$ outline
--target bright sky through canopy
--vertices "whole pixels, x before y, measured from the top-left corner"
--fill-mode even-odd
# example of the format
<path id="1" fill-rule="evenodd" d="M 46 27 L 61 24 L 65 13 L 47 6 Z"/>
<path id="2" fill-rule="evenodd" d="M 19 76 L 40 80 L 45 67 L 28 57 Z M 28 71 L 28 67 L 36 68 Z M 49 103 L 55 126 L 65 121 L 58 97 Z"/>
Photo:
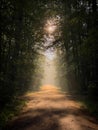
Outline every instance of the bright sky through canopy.
<path id="1" fill-rule="evenodd" d="M 56 37 L 58 33 L 59 23 L 58 25 L 59 21 L 56 17 L 52 17 L 54 18 L 47 19 L 46 23 L 45 21 L 44 30 L 44 46 L 48 49 L 45 49 L 44 53 L 45 59 L 43 63 L 42 64 L 42 65 L 44 69 L 43 78 L 41 82 L 43 87 L 43 85 L 48 85 L 46 84 L 51 85 L 58 86 L 57 73 L 58 73 L 57 68 L 56 62 L 57 56 L 56 51 L 54 45 L 55 40 L 56 42 L 56 38 L 55 35 Z"/>
<path id="2" fill-rule="evenodd" d="M 52 33 L 55 31 L 56 27 L 57 26 L 50 25 L 49 26 L 48 25 L 46 29 L 47 31 L 47 32 L 51 34 Z"/>
<path id="3" fill-rule="evenodd" d="M 55 56 L 55 53 L 49 50 L 48 49 L 45 53 L 46 58 L 50 59 L 48 60 L 53 60 Z"/>
<path id="4" fill-rule="evenodd" d="M 50 34 L 53 34 L 56 30 L 57 27 L 55 19 L 50 19 L 49 21 L 48 19 L 45 25 L 45 31 Z"/>

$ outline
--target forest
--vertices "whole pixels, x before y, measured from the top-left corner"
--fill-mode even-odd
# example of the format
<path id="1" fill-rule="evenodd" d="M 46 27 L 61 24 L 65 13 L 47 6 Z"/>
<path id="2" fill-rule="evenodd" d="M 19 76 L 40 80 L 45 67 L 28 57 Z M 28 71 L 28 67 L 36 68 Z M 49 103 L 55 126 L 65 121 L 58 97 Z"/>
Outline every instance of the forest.
<path id="1" fill-rule="evenodd" d="M 55 52 L 60 55 L 58 59 L 55 58 L 55 60 L 58 71 L 56 75 L 57 79 L 59 79 L 59 85 L 61 85 L 63 80 L 63 88 L 65 87 L 66 81 L 64 78 L 66 66 L 67 66 L 68 70 L 73 72 L 75 78 L 78 83 L 78 87 L 71 87 L 71 91 L 75 91 L 80 95 L 86 96 L 87 100 L 88 109 L 91 109 L 88 107 L 92 107 L 91 112 L 98 116 L 98 77 L 98 63 L 97 65 L 98 57 L 98 0 L 0 0 L 1 9 L 0 7 L 1 16 L 0 25 L 1 26 L 0 33 L 0 55 L 1 65 L 0 76 L 0 121 L 0 128 L 4 127 L 7 121 L 9 121 L 14 115 L 17 110 L 17 104 L 24 104 L 24 102 L 17 101 L 19 96 L 22 95 L 28 91 L 37 91 L 40 85 L 43 78 L 44 67 L 40 65 L 45 61 L 45 55 L 52 57 L 51 54 L 47 54 L 50 52 L 54 53 Z M 53 64 L 49 62 L 50 66 Z M 50 26 L 48 29 L 48 24 Z M 67 60 L 67 65 L 65 64 Z M 63 90 L 66 91 L 66 89 Z"/>

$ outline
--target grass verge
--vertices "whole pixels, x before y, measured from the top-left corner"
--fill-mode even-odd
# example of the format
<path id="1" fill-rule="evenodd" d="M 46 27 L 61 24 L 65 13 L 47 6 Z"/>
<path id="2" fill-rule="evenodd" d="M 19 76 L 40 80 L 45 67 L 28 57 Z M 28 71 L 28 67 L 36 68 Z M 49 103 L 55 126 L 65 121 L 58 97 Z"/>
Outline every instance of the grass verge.
<path id="1" fill-rule="evenodd" d="M 8 121 L 10 121 L 14 116 L 18 115 L 21 110 L 26 103 L 25 102 L 25 101 L 18 98 L 13 99 L 10 103 L 9 103 L 5 105 L 5 106 L 0 113 L 0 130 L 2 130 L 4 128 Z"/>

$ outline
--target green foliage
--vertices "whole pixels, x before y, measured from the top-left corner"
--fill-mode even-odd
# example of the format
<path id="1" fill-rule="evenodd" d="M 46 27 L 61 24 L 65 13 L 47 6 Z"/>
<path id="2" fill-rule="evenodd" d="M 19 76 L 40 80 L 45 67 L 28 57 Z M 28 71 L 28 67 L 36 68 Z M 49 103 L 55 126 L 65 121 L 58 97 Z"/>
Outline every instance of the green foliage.
<path id="1" fill-rule="evenodd" d="M 4 108 L 3 107 L 13 96 L 17 95 L 22 92 L 20 91 L 25 91 L 28 87 L 32 79 L 32 75 L 34 70 L 34 60 L 33 49 L 35 42 L 35 40 L 39 31 L 39 27 L 41 26 L 42 17 L 43 13 L 43 9 L 41 5 L 42 2 L 36 1 L 31 1 L 33 0 L 27 1 L 28 0 L 22 1 L 17 0 L 15 1 L 10 0 L 6 1 L 2 0 L 0 1 L 1 3 L 1 26 L 0 39 L 1 37 L 0 51 L 1 67 L 0 80 L 1 84 L 0 89 L 0 103 L 1 101 L 0 109 Z"/>
<path id="2" fill-rule="evenodd" d="M 22 109 L 25 104 L 25 101 L 17 99 L 18 98 L 14 98 L 12 102 L 7 104 L 6 105 L 3 109 L 1 113 L 0 111 L 0 128 L 3 128 L 8 121 L 12 119 L 12 118 L 18 114 L 19 114 L 20 110 Z"/>
<path id="3" fill-rule="evenodd" d="M 82 101 L 83 105 L 90 114 L 91 114 L 98 119 L 98 103 L 94 101 L 92 102 L 91 100 L 87 99 L 84 101 Z"/>
<path id="4" fill-rule="evenodd" d="M 97 66 L 98 54 L 98 26 L 97 22 L 98 18 L 98 10 L 96 9 L 97 5 L 93 3 L 93 1 L 92 0 L 88 6 L 87 4 L 88 0 L 79 2 L 80 1 L 76 0 L 74 1 L 68 1 L 70 2 L 65 1 L 65 7 L 66 5 L 65 11 L 66 9 L 65 15 L 66 15 L 64 32 L 63 36 L 64 38 L 65 46 L 67 50 L 69 62 L 69 65 L 73 66 L 73 71 L 74 69 L 75 74 L 81 85 L 81 89 L 83 93 L 88 93 L 89 97 L 91 97 L 97 99 L 97 92 L 96 92 L 98 84 L 97 78 L 98 72 Z M 90 4 L 92 4 L 91 10 L 87 9 L 89 8 Z M 93 83 L 93 87 L 91 87 L 92 85 Z"/>

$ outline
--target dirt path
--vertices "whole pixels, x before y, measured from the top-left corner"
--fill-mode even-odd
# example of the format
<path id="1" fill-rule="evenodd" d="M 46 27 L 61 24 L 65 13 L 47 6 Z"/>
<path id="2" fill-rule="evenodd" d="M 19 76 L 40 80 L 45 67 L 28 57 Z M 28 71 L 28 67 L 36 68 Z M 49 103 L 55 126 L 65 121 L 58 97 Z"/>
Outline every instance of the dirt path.
<path id="1" fill-rule="evenodd" d="M 11 123 L 9 128 L 6 129 L 9 130 L 98 130 L 98 122 L 83 111 L 80 104 L 71 97 L 71 95 L 62 92 L 57 88 L 53 86 L 45 86 L 41 87 L 40 91 L 33 93 L 26 94 L 24 98 L 27 100 L 27 104 L 23 109 L 20 115 L 14 119 L 13 120 Z"/>

